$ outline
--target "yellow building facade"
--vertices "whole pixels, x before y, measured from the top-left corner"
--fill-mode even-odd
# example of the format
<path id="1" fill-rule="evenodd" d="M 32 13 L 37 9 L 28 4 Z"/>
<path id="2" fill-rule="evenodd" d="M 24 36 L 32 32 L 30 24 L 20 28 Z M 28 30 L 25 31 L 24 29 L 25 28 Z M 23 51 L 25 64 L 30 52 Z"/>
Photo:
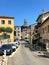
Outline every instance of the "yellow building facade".
<path id="1" fill-rule="evenodd" d="M 9 37 L 10 42 L 13 42 L 14 40 L 14 17 L 10 17 L 4 16 L 0 16 L 0 27 L 4 27 L 5 28 L 10 27 L 12 30 L 12 32 L 10 33 L 7 34 L 10 35 L 10 39 Z M 0 34 L 1 36 L 1 32 Z"/>

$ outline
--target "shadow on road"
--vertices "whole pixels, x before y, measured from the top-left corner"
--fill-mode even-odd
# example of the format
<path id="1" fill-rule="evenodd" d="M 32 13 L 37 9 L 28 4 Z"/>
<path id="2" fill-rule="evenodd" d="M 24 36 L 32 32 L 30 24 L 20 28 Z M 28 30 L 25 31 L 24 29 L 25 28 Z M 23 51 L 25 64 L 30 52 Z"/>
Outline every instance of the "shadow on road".
<path id="1" fill-rule="evenodd" d="M 49 58 L 49 56 L 41 55 L 37 55 L 40 57 Z"/>
<path id="2" fill-rule="evenodd" d="M 30 48 L 28 49 L 32 52 L 39 52 L 37 53 L 41 55 L 37 55 L 38 57 L 49 58 L 49 57 L 46 53 L 46 55 L 44 55 L 44 51 L 41 52 L 43 52 L 43 56 L 39 50 L 35 50 L 32 46 L 29 45 L 31 44 L 25 44 L 25 47 Z"/>
<path id="3" fill-rule="evenodd" d="M 33 48 L 33 47 L 29 45 L 28 44 L 28 49 L 29 47 L 30 51 L 38 51 L 34 49 Z"/>
<path id="4" fill-rule="evenodd" d="M 31 47 L 30 44 L 25 44 L 25 47 L 29 48 L 29 50 L 34 52 L 38 50 L 33 49 L 32 45 Z"/>

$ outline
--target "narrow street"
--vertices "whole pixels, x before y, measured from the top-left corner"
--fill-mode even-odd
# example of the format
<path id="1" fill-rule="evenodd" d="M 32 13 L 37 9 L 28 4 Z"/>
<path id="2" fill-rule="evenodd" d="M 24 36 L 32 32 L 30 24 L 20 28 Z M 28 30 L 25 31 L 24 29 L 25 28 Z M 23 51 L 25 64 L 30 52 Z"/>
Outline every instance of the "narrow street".
<path id="1" fill-rule="evenodd" d="M 8 64 L 6 65 L 49 65 L 49 58 L 41 57 L 35 56 L 37 55 L 33 53 L 36 51 L 30 51 L 30 49 L 22 45 L 21 45 L 20 49 L 11 57 L 9 57 L 8 62 Z"/>

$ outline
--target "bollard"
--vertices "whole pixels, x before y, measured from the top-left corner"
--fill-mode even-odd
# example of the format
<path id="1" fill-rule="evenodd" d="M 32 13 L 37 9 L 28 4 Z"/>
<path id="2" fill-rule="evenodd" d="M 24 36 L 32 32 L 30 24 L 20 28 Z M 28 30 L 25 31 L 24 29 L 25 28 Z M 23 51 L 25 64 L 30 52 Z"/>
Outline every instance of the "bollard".
<path id="1" fill-rule="evenodd" d="M 0 58 L 0 65 L 2 65 L 2 64 L 3 60 L 2 62 L 3 58 L 1 56 Z"/>
<path id="2" fill-rule="evenodd" d="M 6 58 L 6 50 L 4 50 L 3 60 L 7 59 Z"/>
<path id="3" fill-rule="evenodd" d="M 6 65 L 7 60 L 6 59 L 6 50 L 4 50 L 3 61 L 3 65 Z"/>
<path id="4" fill-rule="evenodd" d="M 0 61 L 0 65 L 2 65 L 2 61 Z"/>
<path id="5" fill-rule="evenodd" d="M 6 57 L 6 50 L 4 50 L 4 54 Z"/>

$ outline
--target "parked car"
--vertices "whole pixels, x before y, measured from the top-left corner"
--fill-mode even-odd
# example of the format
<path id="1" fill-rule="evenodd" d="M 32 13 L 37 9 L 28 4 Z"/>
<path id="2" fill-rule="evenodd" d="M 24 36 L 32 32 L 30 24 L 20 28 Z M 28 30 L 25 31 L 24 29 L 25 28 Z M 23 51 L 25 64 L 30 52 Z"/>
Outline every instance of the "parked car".
<path id="1" fill-rule="evenodd" d="M 11 55 L 12 53 L 12 46 L 8 44 L 6 44 L 2 45 L 2 47 L 0 49 L 0 55 L 4 55 L 4 51 L 6 50 L 6 55 Z"/>
<path id="2" fill-rule="evenodd" d="M 12 51 L 14 52 L 16 49 L 16 45 L 12 43 L 10 44 L 8 44 L 12 46 Z"/>
<path id="3" fill-rule="evenodd" d="M 17 49 L 20 44 L 19 41 L 16 41 L 12 43 L 16 46 Z"/>
<path id="4" fill-rule="evenodd" d="M 20 42 L 18 41 L 15 42 L 17 49 L 20 44 Z"/>
<path id="5" fill-rule="evenodd" d="M 4 52 L 0 47 L 0 55 L 4 55 L 4 53 L 2 52 Z"/>

